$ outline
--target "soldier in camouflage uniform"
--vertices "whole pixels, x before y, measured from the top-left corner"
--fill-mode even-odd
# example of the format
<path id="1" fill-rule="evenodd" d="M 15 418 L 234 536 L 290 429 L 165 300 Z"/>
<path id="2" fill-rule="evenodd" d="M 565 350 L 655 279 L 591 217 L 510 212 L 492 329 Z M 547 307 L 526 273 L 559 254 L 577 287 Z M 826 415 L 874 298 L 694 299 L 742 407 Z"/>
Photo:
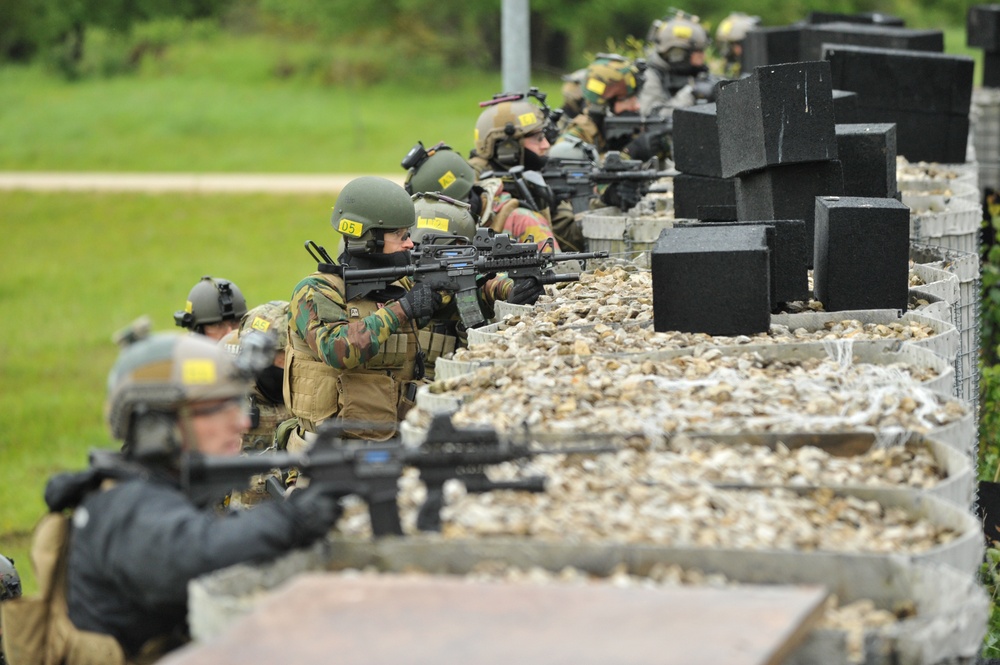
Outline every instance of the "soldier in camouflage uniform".
<path id="1" fill-rule="evenodd" d="M 415 162 L 408 172 L 405 185 L 409 193 L 434 192 L 443 193 L 452 198 L 469 204 L 473 215 L 478 221 L 478 225 L 500 233 L 506 233 L 519 242 L 527 242 L 529 238 L 542 245 L 549 237 L 555 240 L 555 248 L 559 251 L 561 238 L 556 238 L 546 207 L 541 213 L 523 205 L 521 200 L 513 197 L 507 190 L 502 178 L 490 177 L 477 179 L 476 165 L 486 168 L 489 164 L 474 158 L 467 162 L 446 145 L 439 144 L 423 159 Z M 532 104 L 523 102 L 530 109 L 538 109 Z"/>
<path id="2" fill-rule="evenodd" d="M 14 561 L 0 554 L 0 602 L 20 598 L 22 594 L 22 589 L 20 577 L 14 566 Z M 2 645 L 2 624 L 0 624 L 0 665 L 4 665 L 5 661 Z"/>
<path id="3" fill-rule="evenodd" d="M 547 161 L 550 147 L 549 139 L 556 131 L 541 108 L 524 97 L 510 101 L 492 101 L 480 114 L 474 131 L 475 147 L 468 161 L 480 176 L 487 171 L 503 173 L 522 165 L 526 171 L 542 172 Z M 570 203 L 557 201 L 541 177 L 526 174 L 519 183 L 504 177 L 504 190 L 508 197 L 498 192 L 491 198 L 497 214 L 502 213 L 505 200 L 517 197 L 521 207 L 541 214 L 560 248 L 565 251 L 582 251 L 584 240 Z M 523 222 L 535 226 L 542 224 L 540 220 L 533 224 L 521 219 L 519 215 L 507 222 L 511 228 L 504 230 L 514 236 L 515 227 Z M 526 237 L 525 231 L 516 234 Z M 536 241 L 543 237 L 535 234 Z"/>
<path id="4" fill-rule="evenodd" d="M 674 108 L 684 108 L 696 104 L 695 83 L 697 78 L 709 71 L 705 61 L 705 50 L 708 44 L 707 33 L 697 17 L 679 11 L 675 17 L 665 21 L 657 20 L 651 25 L 646 56 L 648 66 L 645 71 L 642 88 L 639 94 L 640 108 L 645 116 L 670 116 Z"/>
<path id="5" fill-rule="evenodd" d="M 191 289 L 187 298 L 185 309 L 175 312 L 174 316 L 175 324 L 192 332 L 204 335 L 217 341 L 239 326 L 240 319 L 247 313 L 246 300 L 238 287 L 228 280 L 203 276 L 199 282 Z"/>
<path id="6" fill-rule="evenodd" d="M 719 54 L 723 59 L 720 69 L 719 74 L 730 79 L 739 78 L 742 72 L 743 43 L 748 32 L 759 25 L 761 20 L 759 16 L 750 16 L 743 12 L 733 12 L 720 23 L 715 34 L 715 43 Z"/>
<path id="7" fill-rule="evenodd" d="M 639 88 L 639 70 L 631 60 L 616 54 L 599 54 L 587 69 L 587 77 L 583 91 L 585 102 L 584 112 L 574 117 L 557 141 L 557 145 L 571 138 L 593 145 L 601 156 L 612 150 L 619 150 L 628 158 L 645 161 L 662 153 L 664 140 L 662 136 L 644 132 L 633 138 L 624 138 L 620 145 L 607 141 L 604 130 L 604 119 L 609 116 L 636 115 L 639 108 L 638 92 Z"/>
<path id="8" fill-rule="evenodd" d="M 284 395 L 286 404 L 299 423 L 287 446 L 292 450 L 305 446 L 319 423 L 330 418 L 376 424 L 349 428 L 347 436 L 383 441 L 394 435 L 397 424 L 414 404 L 416 389 L 424 375 L 417 333 L 443 305 L 443 295 L 424 285 L 401 279 L 384 290 L 370 292 L 348 300 L 342 277 L 318 270 L 295 286 L 289 306 L 289 344 L 287 349 Z M 334 206 L 332 224 L 344 239 L 339 263 L 361 269 L 409 265 L 413 244 L 408 235 L 415 222 L 415 206 L 404 189 L 384 178 L 365 176 L 347 183 Z"/>

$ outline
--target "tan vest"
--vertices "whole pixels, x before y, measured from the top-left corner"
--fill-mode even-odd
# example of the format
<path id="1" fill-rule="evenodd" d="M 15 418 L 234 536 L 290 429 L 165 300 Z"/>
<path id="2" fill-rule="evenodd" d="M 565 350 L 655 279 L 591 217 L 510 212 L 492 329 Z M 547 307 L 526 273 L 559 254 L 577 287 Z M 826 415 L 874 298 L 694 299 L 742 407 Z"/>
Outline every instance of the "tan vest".
<path id="1" fill-rule="evenodd" d="M 66 597 L 66 577 L 70 524 L 69 518 L 64 513 L 48 513 L 39 523 L 34 532 L 31 550 L 31 558 L 39 588 L 38 597 L 24 597 L 0 603 L 0 622 L 4 628 L 3 644 L 8 665 L 125 665 L 126 659 L 120 644 L 111 636 L 77 629 L 69 618 Z"/>
<path id="2" fill-rule="evenodd" d="M 454 343 L 436 342 L 428 331 L 421 331 L 415 336 L 408 322 L 403 328 L 404 332 L 392 334 L 383 345 L 378 355 L 358 367 L 346 370 L 331 367 L 315 354 L 294 330 L 290 330 L 284 379 L 285 402 L 303 430 L 314 432 L 318 424 L 333 417 L 348 421 L 362 421 L 396 425 L 414 405 L 413 395 L 418 382 L 413 379 L 419 342 L 427 357 L 425 362 L 430 363 L 439 355 L 454 349 Z M 348 302 L 345 311 L 351 323 L 377 312 L 379 303 L 359 298 Z M 395 429 L 379 430 L 364 427 L 346 430 L 349 436 L 373 440 L 386 440 L 394 435 Z M 341 292 L 345 292 L 343 281 L 337 274 L 313 273 Z"/>

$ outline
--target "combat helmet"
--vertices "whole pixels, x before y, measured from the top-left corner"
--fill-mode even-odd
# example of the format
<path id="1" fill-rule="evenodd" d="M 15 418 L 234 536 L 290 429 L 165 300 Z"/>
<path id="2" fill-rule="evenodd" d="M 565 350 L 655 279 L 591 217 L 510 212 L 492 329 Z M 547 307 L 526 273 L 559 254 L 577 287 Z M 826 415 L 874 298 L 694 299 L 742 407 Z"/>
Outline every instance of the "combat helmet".
<path id="1" fill-rule="evenodd" d="M 424 149 L 423 144 L 418 142 L 401 163 L 408 170 L 404 186 L 408 194 L 412 195 L 423 192 L 440 192 L 453 199 L 465 200 L 471 191 L 476 179 L 476 173 L 470 164 L 457 153 L 444 143 L 440 143 L 429 150 Z"/>
<path id="2" fill-rule="evenodd" d="M 1 554 L 0 555 L 0 601 L 11 600 L 21 597 L 22 593 L 22 586 L 20 577 L 14 566 L 14 561 Z"/>
<path id="3" fill-rule="evenodd" d="M 657 54 L 670 66 L 671 70 L 677 73 L 688 73 L 698 68 L 691 65 L 691 53 L 697 51 L 704 51 L 708 44 L 708 36 L 706 31 L 699 21 L 698 17 L 680 12 L 670 20 L 654 22 L 650 41 Z"/>
<path id="4" fill-rule="evenodd" d="M 331 223 L 342 236 L 349 254 L 356 255 L 377 254 L 384 245 L 383 236 L 385 232 L 413 226 L 415 219 L 413 204 L 405 189 L 385 178 L 374 176 L 362 176 L 347 183 L 340 193 L 334 206 Z"/>
<path id="5" fill-rule="evenodd" d="M 597 55 L 592 63 L 588 66 L 586 79 L 583 86 L 583 95 L 590 112 L 603 111 L 617 100 L 627 99 L 638 92 L 639 83 L 637 66 L 629 59 L 617 54 L 602 54 Z"/>
<path id="6" fill-rule="evenodd" d="M 520 95 L 511 95 L 506 97 L 500 96 L 486 104 L 477 121 L 474 132 L 475 151 L 478 156 L 508 167 L 524 164 L 525 151 L 521 143 L 521 139 L 537 132 L 544 132 L 548 121 L 544 112 L 540 107 L 526 100 Z"/>
<path id="7" fill-rule="evenodd" d="M 415 244 L 419 244 L 429 236 L 434 235 L 449 238 L 435 240 L 435 244 L 457 244 L 463 239 L 471 241 L 475 234 L 477 226 L 469 204 L 435 192 L 416 193 L 413 198 L 416 215 L 416 223 L 410 237 Z"/>
<path id="8" fill-rule="evenodd" d="M 252 308 L 242 319 L 239 329 L 239 336 L 242 338 L 254 331 L 271 336 L 280 351 L 288 345 L 288 322 L 289 302 L 279 300 L 272 300 Z"/>
<path id="9" fill-rule="evenodd" d="M 549 162 L 556 163 L 566 160 L 580 161 L 584 160 L 596 163 L 599 158 L 597 150 L 595 146 L 582 140 L 578 137 L 570 135 L 566 135 L 554 144 L 549 152 Z"/>
<path id="10" fill-rule="evenodd" d="M 751 29 L 759 25 L 761 20 L 759 16 L 751 16 L 743 12 L 733 12 L 720 22 L 715 34 L 715 42 L 721 55 L 729 61 L 738 60 L 738 56 L 734 52 L 733 46 L 742 43 Z"/>
<path id="11" fill-rule="evenodd" d="M 249 388 L 251 373 L 239 366 L 238 361 L 220 345 L 203 336 L 160 333 L 138 341 L 122 350 L 108 375 L 105 414 L 112 437 L 123 443 L 122 450 L 129 457 L 139 459 L 155 459 L 170 461 L 181 451 L 183 441 L 193 441 L 190 407 L 198 402 L 244 398 Z"/>
<path id="12" fill-rule="evenodd" d="M 174 312 L 175 325 L 200 333 L 204 325 L 228 320 L 237 321 L 247 312 L 246 300 L 239 288 L 229 280 L 204 276 L 189 292 L 184 310 Z"/>

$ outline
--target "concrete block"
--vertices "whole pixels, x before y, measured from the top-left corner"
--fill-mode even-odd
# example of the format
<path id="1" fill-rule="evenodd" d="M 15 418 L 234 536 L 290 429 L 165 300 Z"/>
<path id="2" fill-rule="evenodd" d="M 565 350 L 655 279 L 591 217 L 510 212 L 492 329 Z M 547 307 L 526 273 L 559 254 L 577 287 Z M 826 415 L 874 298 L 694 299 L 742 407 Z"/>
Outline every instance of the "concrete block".
<path id="1" fill-rule="evenodd" d="M 718 178 L 722 178 L 717 116 L 715 102 L 675 109 L 673 113 L 673 129 L 672 134 L 674 163 L 678 171 L 691 174 Z"/>
<path id="2" fill-rule="evenodd" d="M 800 53 L 803 60 L 822 60 L 823 44 L 849 45 L 892 49 L 925 51 L 941 53 L 944 49 L 944 38 L 943 31 L 938 29 L 927 29 L 919 30 L 900 27 L 842 22 L 834 22 L 808 26 L 803 31 L 801 37 Z"/>
<path id="3" fill-rule="evenodd" d="M 714 222 L 737 221 L 737 210 L 735 204 L 731 205 L 699 205 L 697 209 L 697 214 L 696 219 L 707 222 Z"/>
<path id="4" fill-rule="evenodd" d="M 710 205 L 736 205 L 736 179 L 732 178 L 727 179 L 681 173 L 673 177 L 674 203 L 674 217 L 681 219 L 693 219 L 698 218 L 699 207 Z"/>
<path id="5" fill-rule="evenodd" d="M 807 247 L 812 247 L 814 242 L 815 196 L 839 196 L 843 195 L 844 179 L 842 167 L 839 161 L 832 161 L 785 166 L 771 167 L 762 171 L 741 176 L 737 180 L 737 212 L 739 221 L 753 221 L 783 219 L 799 219 L 805 222 Z M 808 266 L 812 266 L 811 254 L 808 258 Z"/>
<path id="6" fill-rule="evenodd" d="M 730 177 L 772 166 L 835 159 L 836 155 L 832 93 L 828 62 L 819 61 L 772 65 L 755 68 L 751 76 L 735 81 L 722 88 L 717 101 L 718 130 L 723 177 Z"/>
<path id="7" fill-rule="evenodd" d="M 665 331 L 700 332 L 715 335 L 747 335 L 767 331 L 770 325 L 769 270 L 770 260 L 764 227 L 670 228 L 664 229 L 652 251 L 651 260 L 654 318 L 654 329 L 659 332 Z"/>
<path id="8" fill-rule="evenodd" d="M 871 107 L 858 107 L 859 122 L 872 124 L 883 123 L 891 123 L 896 125 L 896 150 L 898 155 L 902 155 L 912 162 L 922 161 L 954 164 L 965 162 L 970 128 L 969 116 L 962 114 L 932 113 Z"/>
<path id="9" fill-rule="evenodd" d="M 815 25 L 824 23 L 845 22 L 863 24 L 871 24 L 903 27 L 905 23 L 903 19 L 896 16 L 874 12 L 863 12 L 852 14 L 816 11 L 810 11 L 807 23 Z"/>
<path id="10" fill-rule="evenodd" d="M 834 89 L 832 92 L 834 109 L 835 124 L 849 124 L 857 122 L 857 93 L 851 91 Z"/>
<path id="11" fill-rule="evenodd" d="M 992 52 L 988 51 L 983 53 L 983 78 L 982 83 L 983 87 L 992 88 L 1000 88 L 1000 52 Z"/>
<path id="12" fill-rule="evenodd" d="M 759 27 L 749 30 L 743 44 L 743 71 L 751 72 L 755 67 L 774 64 L 797 62 L 801 61 L 799 49 L 800 49 L 801 33 L 804 27 L 800 25 L 793 26 Z"/>
<path id="13" fill-rule="evenodd" d="M 977 47 L 989 52 L 1000 52 L 1000 4 L 992 4 L 990 5 L 977 5 L 969 8 L 966 17 L 966 42 L 968 47 Z"/>
<path id="14" fill-rule="evenodd" d="M 815 297 L 823 303 L 827 311 L 863 309 L 893 309 L 906 310 L 908 297 L 909 247 L 909 208 L 895 199 L 856 197 L 817 197 L 816 202 L 816 219 L 813 280 Z"/>
<path id="15" fill-rule="evenodd" d="M 767 240 L 770 253 L 770 296 L 773 310 L 782 303 L 807 300 L 809 296 L 808 275 L 808 265 L 813 249 L 807 242 L 805 222 L 801 220 L 778 220 L 743 222 L 705 220 L 699 224 L 714 226 L 764 226 L 769 229 Z"/>
<path id="16" fill-rule="evenodd" d="M 891 198 L 897 195 L 896 162 L 897 153 L 896 142 L 896 124 L 836 124 L 839 160 L 842 165 L 844 177 L 844 196 L 884 198 Z"/>
<path id="17" fill-rule="evenodd" d="M 834 88 L 855 91 L 858 95 L 858 108 L 884 108 L 932 113 L 944 113 L 968 115 L 971 103 L 974 62 L 971 57 L 937 53 L 854 46 L 830 45 L 824 49 L 823 58 L 830 63 Z M 867 118 L 861 117 L 858 122 L 868 122 Z"/>

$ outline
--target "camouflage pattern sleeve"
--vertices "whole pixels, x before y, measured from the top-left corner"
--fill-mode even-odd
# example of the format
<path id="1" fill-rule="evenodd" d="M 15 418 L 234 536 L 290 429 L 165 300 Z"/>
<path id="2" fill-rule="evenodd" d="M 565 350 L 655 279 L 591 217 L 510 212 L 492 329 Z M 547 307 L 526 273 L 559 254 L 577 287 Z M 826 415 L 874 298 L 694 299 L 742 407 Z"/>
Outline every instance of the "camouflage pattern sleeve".
<path id="1" fill-rule="evenodd" d="M 487 307 L 492 308 L 496 301 L 506 301 L 514 285 L 514 280 L 501 273 L 501 274 L 487 281 L 481 288 L 480 294 Z"/>
<path id="2" fill-rule="evenodd" d="M 555 251 L 560 251 L 559 243 L 554 240 L 554 235 L 550 222 L 542 215 L 525 207 L 519 207 L 510 214 L 504 222 L 503 231 L 509 234 L 520 242 L 527 242 L 530 236 L 541 247 L 548 238 L 553 238 Z"/>
<path id="3" fill-rule="evenodd" d="M 351 321 L 345 313 L 346 301 L 342 293 L 321 279 L 308 277 L 296 286 L 289 307 L 289 333 L 298 335 L 318 357 L 331 366 L 340 369 L 350 369 L 360 365 L 377 355 L 388 338 L 399 329 L 402 321 L 406 318 L 399 303 L 394 301 L 367 317 Z"/>

